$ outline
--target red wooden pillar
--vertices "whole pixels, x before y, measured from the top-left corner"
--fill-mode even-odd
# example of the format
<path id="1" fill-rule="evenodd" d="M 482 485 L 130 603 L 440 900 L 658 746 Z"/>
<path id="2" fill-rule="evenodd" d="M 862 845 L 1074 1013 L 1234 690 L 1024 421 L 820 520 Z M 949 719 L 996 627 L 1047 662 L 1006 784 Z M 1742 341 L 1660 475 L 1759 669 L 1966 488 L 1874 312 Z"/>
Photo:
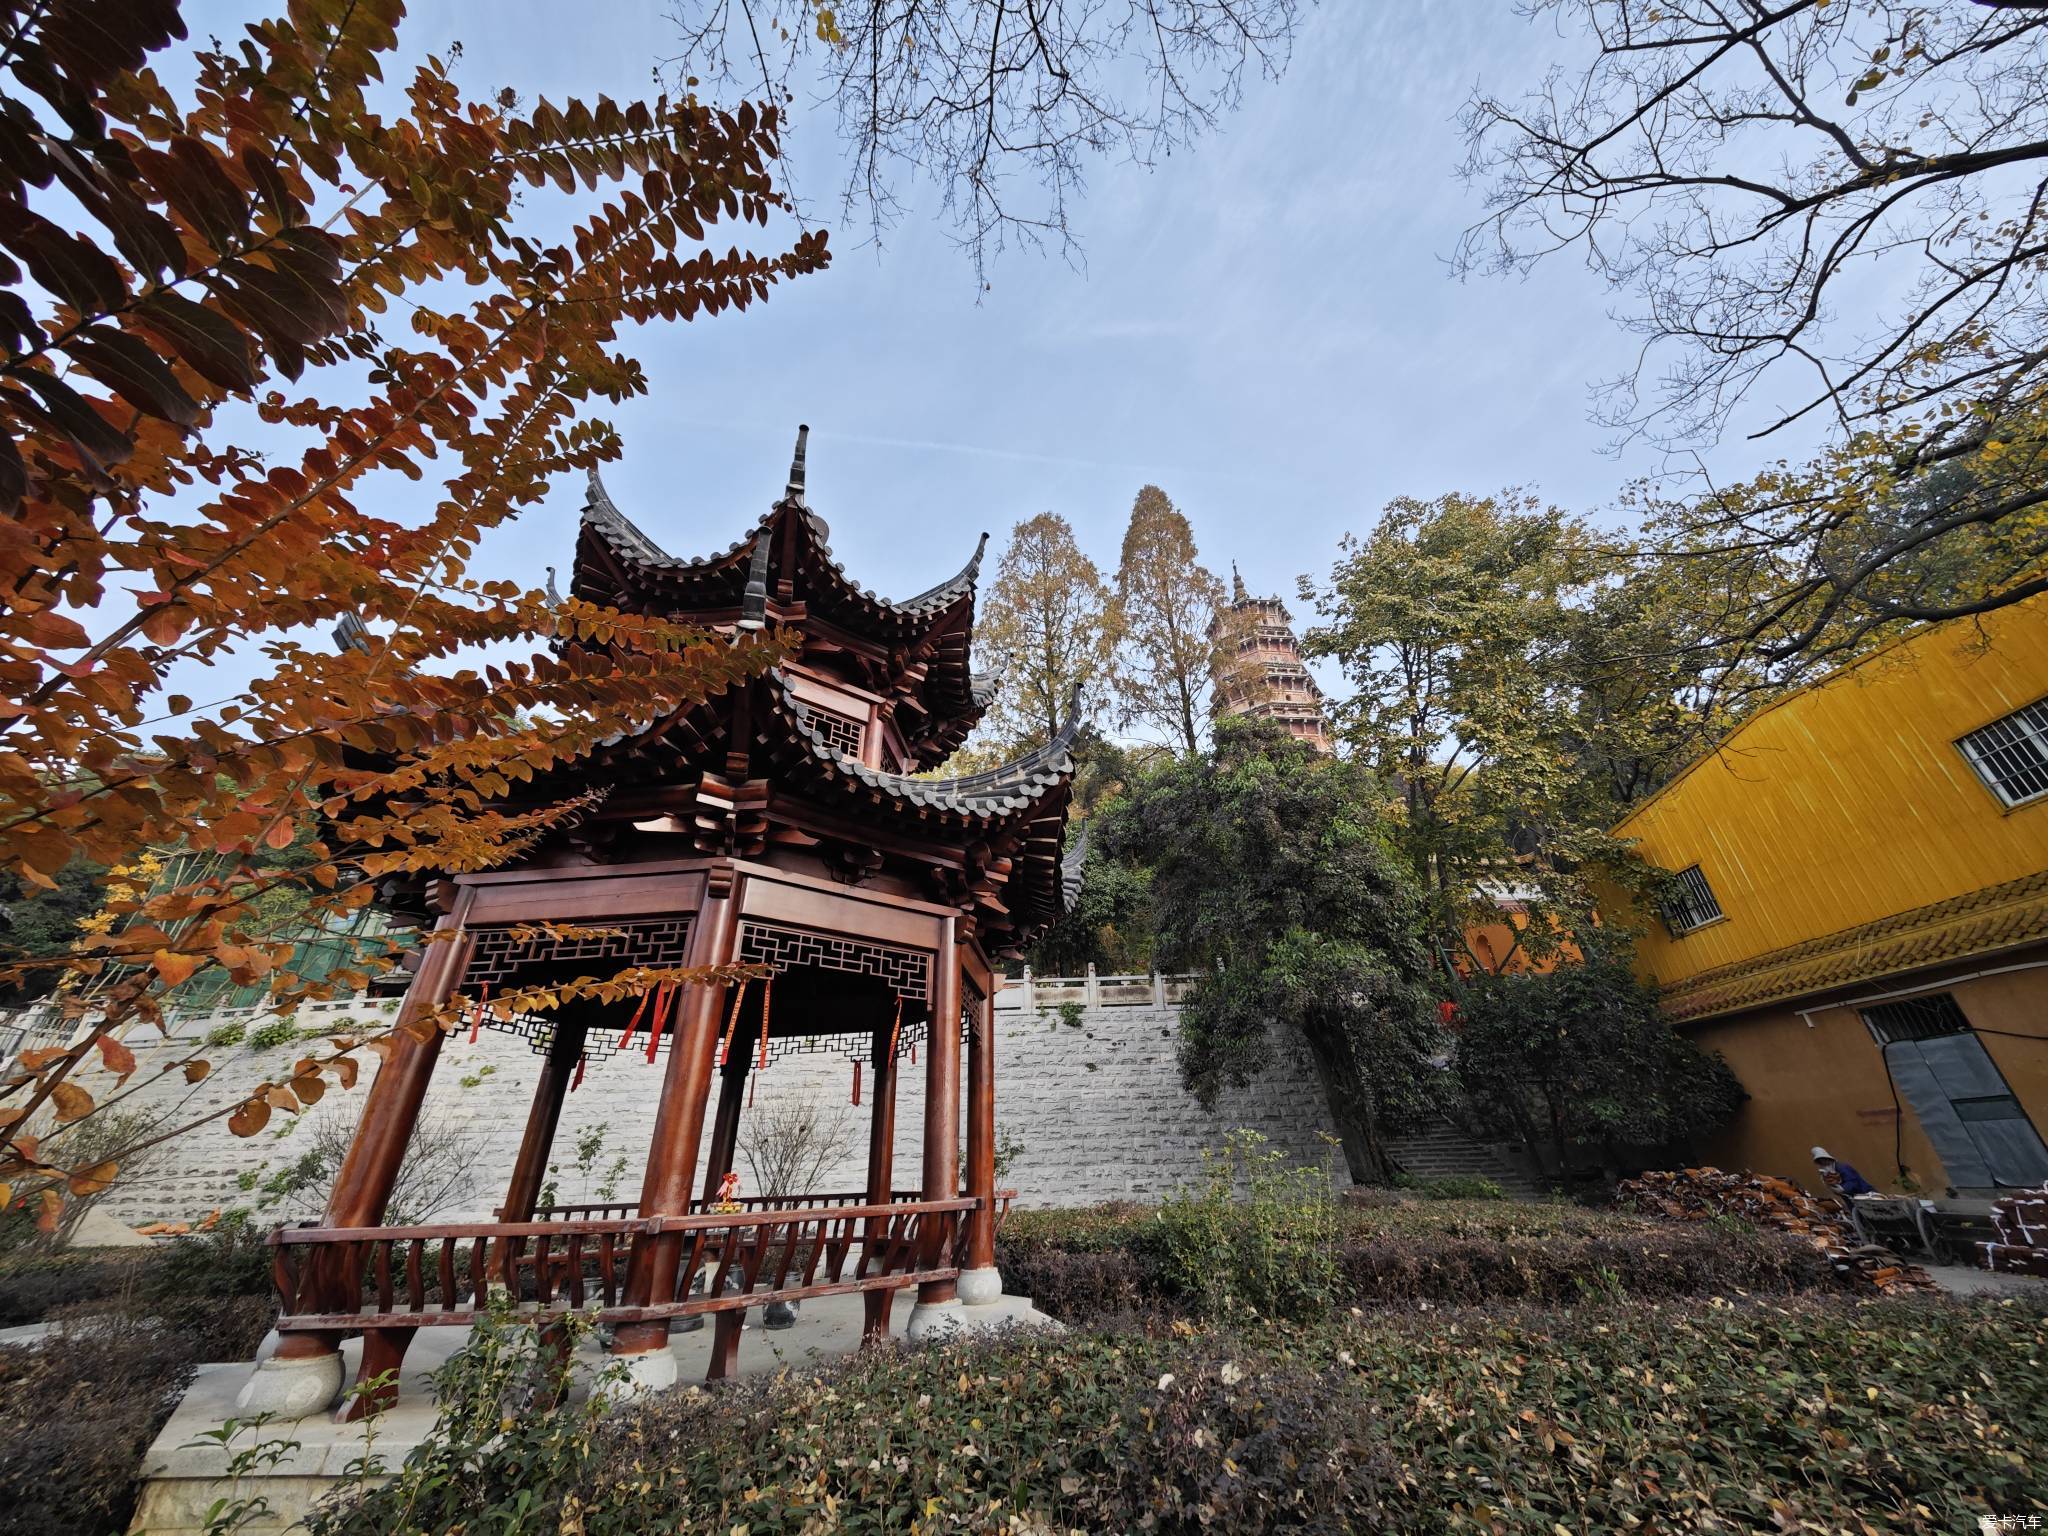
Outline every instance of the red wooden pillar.
<path id="1" fill-rule="evenodd" d="M 868 1205 L 889 1205 L 892 1201 L 896 1103 L 898 1075 L 894 1049 L 895 1028 L 892 1021 L 876 1031 L 872 1045 L 871 1058 L 873 1080 L 867 1178 L 864 1195 Z M 871 1218 L 866 1230 L 871 1247 L 877 1251 L 887 1235 L 888 1218 Z"/>
<path id="2" fill-rule="evenodd" d="M 669 1061 L 651 1142 L 639 1209 L 641 1217 L 688 1214 L 710 1081 L 714 1068 L 724 987 L 694 985 L 683 988 L 672 1012 Z M 682 1251 L 682 1234 L 670 1233 L 634 1242 L 622 1299 L 625 1305 L 643 1307 L 674 1299 Z M 692 929 L 689 963 L 693 968 L 721 965 L 731 959 L 737 926 L 737 903 L 729 877 L 723 888 L 707 893 Z M 666 1320 L 621 1325 L 614 1334 L 613 1354 L 628 1358 L 666 1351 L 670 1326 Z M 650 1372 L 647 1384 L 658 1385 L 673 1378 L 673 1370 Z"/>
<path id="3" fill-rule="evenodd" d="M 702 1199 L 707 1208 L 713 1201 L 725 1174 L 733 1168 L 743 1099 L 754 1054 L 746 1039 L 738 1039 L 726 1065 L 720 1072 L 720 1088 L 702 1191 Z M 769 1191 L 753 1191 L 763 1195 Z"/>
<path id="4" fill-rule="evenodd" d="M 936 954 L 925 1089 L 922 1193 L 925 1200 L 954 1199 L 959 1193 L 960 1017 L 960 961 L 955 942 L 955 919 L 944 920 Z M 950 1224 L 934 1219 L 929 1221 L 920 1264 L 927 1269 L 951 1266 Z M 953 1303 L 957 1291 L 954 1280 L 929 1281 L 919 1287 L 918 1303 L 921 1308 Z"/>
<path id="5" fill-rule="evenodd" d="M 969 1026 L 966 1158 L 966 1192 L 981 1202 L 969 1215 L 964 1270 L 977 1272 L 994 1269 L 994 1203 L 995 1167 L 994 1119 L 995 1094 L 992 1010 L 986 1000 L 977 1007 Z M 971 1294 L 965 1298 L 974 1302 L 984 1298 Z"/>
<path id="6" fill-rule="evenodd" d="M 323 1221 L 329 1227 L 374 1226 L 381 1221 L 446 1035 L 438 1027 L 419 1037 L 410 1028 L 420 1017 L 443 1004 L 458 987 L 470 947 L 461 930 L 471 902 L 466 890 L 435 924 L 436 939 L 427 943 L 394 1025 L 393 1047 L 371 1084 L 354 1138 L 337 1172 Z M 323 1405 L 305 1394 L 340 1390 L 339 1331 L 296 1331 L 284 1334 L 270 1361 L 258 1367 L 238 1398 L 240 1408 L 297 1417 Z M 352 1310 L 357 1301 L 346 1293 L 352 1282 L 333 1250 L 316 1250 L 307 1257 L 308 1272 L 300 1291 L 302 1303 L 330 1311 Z M 381 1350 L 366 1350 L 364 1366 L 395 1370 L 409 1336 L 378 1339 Z M 351 1417 L 363 1411 L 360 1399 L 342 1410 Z"/>
<path id="7" fill-rule="evenodd" d="M 583 1051 L 588 1027 L 580 1022 L 558 1021 L 541 1069 L 534 1096 L 501 1211 L 501 1219 L 510 1222 L 532 1221 L 544 1180 L 547 1161 L 556 1136 L 565 1097 Z"/>

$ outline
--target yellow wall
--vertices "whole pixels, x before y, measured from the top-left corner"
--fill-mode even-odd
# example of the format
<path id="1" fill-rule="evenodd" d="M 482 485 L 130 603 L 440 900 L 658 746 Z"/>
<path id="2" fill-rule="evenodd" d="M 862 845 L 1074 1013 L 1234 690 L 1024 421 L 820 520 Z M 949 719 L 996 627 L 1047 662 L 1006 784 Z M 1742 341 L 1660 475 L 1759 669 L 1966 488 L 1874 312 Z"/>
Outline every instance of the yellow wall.
<path id="1" fill-rule="evenodd" d="M 1674 939 L 1655 921 L 1645 923 L 1638 961 L 1665 986 L 1708 970 L 2048 868 L 2048 797 L 2008 811 L 1960 753 L 1956 738 L 2048 694 L 2048 596 L 1974 621 L 1959 621 L 1923 631 L 1765 709 L 1616 827 L 1654 865 L 1676 871 L 1698 862 L 1727 918 Z"/>
<path id="2" fill-rule="evenodd" d="M 1808 1152 L 1817 1143 L 1853 1165 L 1880 1189 L 1903 1193 L 1898 1167 L 1900 1155 L 1922 1194 L 1939 1197 L 1947 1187 L 1947 1174 L 1904 1099 L 1895 1153 L 1893 1098 L 1879 1049 L 1855 1008 L 1815 1006 L 1892 990 L 1886 982 L 1702 1023 L 1684 1032 L 1703 1048 L 1721 1052 L 1752 1097 L 1728 1126 L 1700 1149 L 1711 1165 L 1791 1176 L 1818 1194 L 1822 1188 Z M 2048 959 L 2048 946 L 1987 959 L 1983 966 L 2009 968 L 1947 987 L 2036 1126 L 2048 1125 L 2048 1032 L 2048 968 L 2010 969 Z M 1964 976 L 1981 967 L 1965 962 L 1945 969 Z"/>

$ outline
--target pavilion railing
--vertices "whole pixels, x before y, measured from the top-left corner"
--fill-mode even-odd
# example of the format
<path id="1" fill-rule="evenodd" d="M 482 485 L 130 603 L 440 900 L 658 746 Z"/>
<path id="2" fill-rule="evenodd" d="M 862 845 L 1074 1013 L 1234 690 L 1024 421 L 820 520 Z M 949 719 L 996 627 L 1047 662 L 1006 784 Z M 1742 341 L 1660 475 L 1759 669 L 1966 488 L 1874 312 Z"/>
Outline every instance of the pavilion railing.
<path id="1" fill-rule="evenodd" d="M 866 1191 L 741 1197 L 735 1202 L 744 1213 L 866 1203 Z M 537 1221 L 596 1220 L 632 1217 L 638 1209 L 638 1201 L 614 1201 L 610 1202 L 555 1204 L 536 1207 L 532 1219 Z M 921 1190 L 892 1190 L 891 1203 L 915 1201 L 921 1198 Z M 700 1198 L 692 1201 L 690 1210 L 694 1214 L 710 1211 L 712 1203 Z"/>
<path id="2" fill-rule="evenodd" d="M 862 1191 L 800 1195 L 750 1196 L 736 1201 L 743 1212 L 781 1211 L 809 1207 L 837 1207 L 864 1203 L 868 1196 Z M 536 1207 L 532 1218 L 535 1222 L 592 1221 L 618 1220 L 633 1217 L 638 1202 L 617 1202 L 559 1204 Z M 995 1191 L 995 1231 L 1000 1231 L 1018 1194 L 1015 1188 Z M 920 1201 L 922 1190 L 892 1190 L 891 1205 Z M 711 1208 L 703 1199 L 692 1201 L 692 1214 L 704 1213 Z M 958 1243 L 964 1259 L 965 1223 L 961 1223 Z"/>
<path id="3" fill-rule="evenodd" d="M 846 1204 L 671 1216 L 352 1228 L 284 1227 L 272 1233 L 274 1279 L 281 1301 L 280 1332 L 324 1331 L 406 1336 L 421 1326 L 466 1326 L 493 1309 L 505 1309 L 518 1320 L 544 1323 L 577 1311 L 609 1326 L 710 1315 L 718 1325 L 709 1375 L 722 1378 L 734 1369 L 744 1310 L 767 1303 L 865 1292 L 870 1336 L 887 1333 L 889 1298 L 900 1289 L 958 1277 L 963 1218 L 979 1201 L 964 1198 Z M 627 1305 L 623 1288 L 632 1244 L 666 1237 L 677 1239 L 681 1250 L 674 1282 L 642 1305 Z"/>

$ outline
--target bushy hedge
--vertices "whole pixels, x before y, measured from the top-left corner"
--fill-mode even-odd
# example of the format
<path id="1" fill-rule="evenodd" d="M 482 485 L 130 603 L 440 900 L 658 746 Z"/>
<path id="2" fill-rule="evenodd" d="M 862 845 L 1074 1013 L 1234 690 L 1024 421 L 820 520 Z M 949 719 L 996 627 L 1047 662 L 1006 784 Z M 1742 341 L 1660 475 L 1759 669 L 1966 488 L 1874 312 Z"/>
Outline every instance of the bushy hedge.
<path id="1" fill-rule="evenodd" d="M 592 1536 L 672 1530 L 779 1533 L 917 1531 L 1388 1532 L 1841 1530 L 1916 1533 L 1976 1528 L 1979 1515 L 2027 1515 L 2048 1507 L 2038 1448 L 2048 1442 L 2048 1317 L 2038 1303 L 1822 1300 L 1367 1316 L 1309 1330 L 1167 1328 L 982 1337 L 924 1350 L 863 1352 L 814 1377 L 751 1378 L 717 1392 L 674 1392 L 610 1418 L 576 1412 L 501 1421 L 486 1383 L 393 1482 L 324 1517 L 321 1536 L 492 1531 L 511 1536 L 570 1530 Z"/>
<path id="2" fill-rule="evenodd" d="M 272 1295 L 271 1259 L 264 1235 L 242 1222 L 228 1222 L 210 1232 L 183 1236 L 145 1248 L 68 1250 L 45 1256 L 25 1255 L 0 1265 L 0 1327 L 38 1322 L 63 1307 L 102 1300 L 143 1308 L 156 1304 L 176 1304 L 188 1299 Z"/>
<path id="3" fill-rule="evenodd" d="M 38 1347 L 0 1348 L 0 1536 L 99 1536 L 126 1528 L 134 1502 L 142 1459 L 200 1362 L 250 1358 L 272 1323 L 275 1306 L 265 1297 L 149 1302 L 92 1302 L 61 1308 L 51 1316 L 57 1333 Z"/>
<path id="4" fill-rule="evenodd" d="M 1297 1317 L 1352 1307 L 1483 1305 L 1491 1302 L 1570 1303 L 1592 1298 L 1778 1295 L 1832 1289 L 1838 1284 L 1824 1257 L 1802 1243 L 1732 1224 L 1686 1226 L 1556 1205 L 1433 1202 L 1344 1209 L 1329 1266 L 1317 1271 L 1325 1290 L 1318 1296 L 1297 1295 L 1284 1310 Z M 1072 1211 L 1019 1211 L 1005 1225 L 996 1257 L 1010 1290 L 1031 1296 L 1040 1309 L 1070 1322 L 1102 1320 L 1134 1313 L 1215 1311 L 1189 1277 L 1228 1271 L 1242 1261 L 1227 1241 L 1215 1238 L 1207 1261 L 1188 1253 L 1187 1225 L 1172 1211 L 1119 1204 Z"/>

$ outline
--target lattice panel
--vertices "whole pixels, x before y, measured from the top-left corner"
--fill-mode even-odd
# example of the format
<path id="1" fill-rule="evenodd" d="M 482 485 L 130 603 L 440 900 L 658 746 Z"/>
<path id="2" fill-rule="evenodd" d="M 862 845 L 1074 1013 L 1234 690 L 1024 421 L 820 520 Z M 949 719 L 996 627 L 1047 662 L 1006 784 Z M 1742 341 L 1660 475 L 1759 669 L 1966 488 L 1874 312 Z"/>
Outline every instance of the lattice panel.
<path id="1" fill-rule="evenodd" d="M 593 931 L 583 937 L 551 937 L 531 925 L 482 927 L 472 930 L 473 945 L 460 990 L 475 1000 L 487 984 L 492 995 L 587 975 L 602 979 L 632 967 L 671 968 L 688 964 L 691 914 L 671 917 L 580 922 L 573 926 Z M 639 1006 L 637 1000 L 607 1009 L 607 1022 L 590 1027 L 584 1050 L 592 1059 L 617 1054 L 625 1025 Z M 483 1026 L 525 1037 L 534 1053 L 545 1054 L 554 1036 L 555 1020 L 546 1014 L 524 1014 L 509 1018 L 486 1017 Z M 628 1050 L 645 1051 L 652 1003 Z M 668 1037 L 664 1031 L 656 1049 L 667 1049 Z"/>
<path id="2" fill-rule="evenodd" d="M 749 920 L 741 923 L 737 955 L 740 962 L 767 965 L 779 972 L 799 965 L 877 977 L 906 1004 L 906 1012 L 923 1011 L 929 996 L 931 957 L 924 951 L 881 944 L 781 925 Z"/>
<path id="3" fill-rule="evenodd" d="M 838 752 L 857 761 L 862 758 L 866 732 L 866 722 L 834 711 L 814 706 L 805 706 L 805 714 L 812 729 Z"/>

